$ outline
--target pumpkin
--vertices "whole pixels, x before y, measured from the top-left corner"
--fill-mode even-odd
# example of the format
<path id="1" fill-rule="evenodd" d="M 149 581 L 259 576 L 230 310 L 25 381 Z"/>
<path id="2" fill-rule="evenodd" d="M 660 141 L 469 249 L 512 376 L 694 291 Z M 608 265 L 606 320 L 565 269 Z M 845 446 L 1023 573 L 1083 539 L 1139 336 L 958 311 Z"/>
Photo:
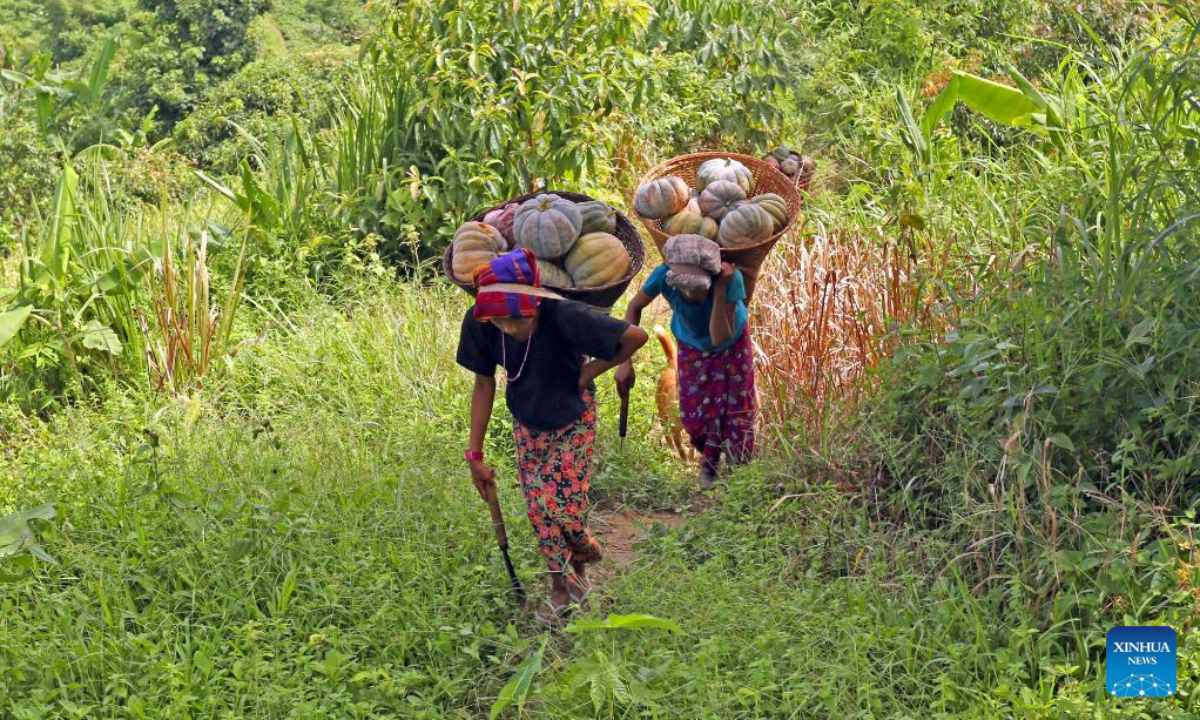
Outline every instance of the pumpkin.
<path id="1" fill-rule="evenodd" d="M 491 261 L 507 250 L 508 244 L 497 228 L 482 222 L 468 222 L 458 228 L 452 241 L 451 257 L 453 276 L 459 281 L 465 283 L 471 282 L 475 270 Z"/>
<path id="2" fill-rule="evenodd" d="M 615 231 L 617 211 L 600 201 L 589 201 L 577 204 L 577 208 L 580 213 L 582 221 L 580 234 L 588 234 L 594 232 L 604 232 L 611 233 Z"/>
<path id="3" fill-rule="evenodd" d="M 634 200 L 635 208 L 639 214 L 646 218 L 653 219 L 661 219 L 680 211 L 686 204 L 690 196 L 689 188 L 684 180 L 677 176 L 667 176 L 652 181 L 643 185 L 636 191 Z"/>
<path id="4" fill-rule="evenodd" d="M 580 234 L 582 219 L 575 203 L 553 194 L 541 194 L 524 202 L 514 213 L 514 238 L 517 246 L 531 250 L 538 259 L 555 259 L 565 256 Z"/>
<path id="5" fill-rule="evenodd" d="M 539 263 L 540 278 L 543 285 L 564 288 L 569 288 L 574 287 L 574 282 L 569 273 L 559 266 L 549 262 Z"/>
<path id="6" fill-rule="evenodd" d="M 564 266 L 574 281 L 575 287 L 584 288 L 600 287 L 619 281 L 628 274 L 632 262 L 629 254 L 622 242 L 611 234 L 600 232 L 584 235 L 580 237 L 564 260 Z"/>
<path id="7" fill-rule="evenodd" d="M 753 175 L 746 166 L 739 161 L 729 158 L 714 158 L 701 164 L 696 173 L 696 186 L 702 192 L 711 184 L 718 181 L 730 181 L 739 185 L 745 193 L 749 193 L 754 183 Z"/>
<path id="8" fill-rule="evenodd" d="M 743 248 L 758 244 L 770 238 L 773 233 L 774 219 L 763 207 L 754 203 L 745 203 L 728 214 L 720 224 L 718 243 L 725 248 Z"/>
<path id="9" fill-rule="evenodd" d="M 771 215 L 774 221 L 774 232 L 779 232 L 787 221 L 788 215 L 788 204 L 782 197 L 774 193 L 768 193 L 751 198 L 750 202 L 761 206 Z"/>
<path id="10" fill-rule="evenodd" d="M 707 186 L 701 194 L 699 202 L 700 208 L 703 214 L 719 222 L 733 209 L 746 200 L 746 193 L 736 182 L 722 180 L 718 180 Z"/>
<path id="11" fill-rule="evenodd" d="M 667 235 L 694 234 L 701 235 L 711 240 L 716 238 L 718 230 L 718 223 L 711 218 L 703 216 L 698 210 L 693 213 L 689 208 L 685 209 L 668 218 L 662 222 L 662 229 Z"/>
<path id="12" fill-rule="evenodd" d="M 767 156 L 764 160 L 764 164 L 779 172 L 780 169 L 780 164 L 778 160 L 773 156 Z"/>
<path id="13" fill-rule="evenodd" d="M 786 159 L 780 163 L 780 169 L 789 176 L 795 176 L 798 171 L 799 171 L 800 163 L 798 158 L 793 156 Z"/>
<path id="14" fill-rule="evenodd" d="M 793 154 L 790 148 L 786 145 L 781 145 L 771 152 L 771 156 L 775 158 L 777 162 L 781 162 Z"/>
<path id="15" fill-rule="evenodd" d="M 483 222 L 499 230 L 501 234 L 509 243 L 513 243 L 513 225 L 515 213 L 520 204 L 513 202 L 488 212 L 483 216 Z"/>

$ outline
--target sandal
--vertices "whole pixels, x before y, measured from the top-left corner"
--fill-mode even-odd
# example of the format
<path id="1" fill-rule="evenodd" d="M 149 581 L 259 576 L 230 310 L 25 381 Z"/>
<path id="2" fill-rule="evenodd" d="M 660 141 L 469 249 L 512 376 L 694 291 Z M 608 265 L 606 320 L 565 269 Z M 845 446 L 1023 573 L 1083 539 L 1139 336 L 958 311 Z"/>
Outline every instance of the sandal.
<path id="1" fill-rule="evenodd" d="M 543 624 L 553 629 L 569 616 L 572 608 L 571 604 L 556 604 L 553 600 L 548 598 L 535 612 L 536 619 Z"/>
<path id="2" fill-rule="evenodd" d="M 582 610 L 588 610 L 588 601 L 592 588 L 592 584 L 585 579 L 581 580 L 578 576 L 571 576 L 567 581 L 568 596 L 571 602 Z"/>

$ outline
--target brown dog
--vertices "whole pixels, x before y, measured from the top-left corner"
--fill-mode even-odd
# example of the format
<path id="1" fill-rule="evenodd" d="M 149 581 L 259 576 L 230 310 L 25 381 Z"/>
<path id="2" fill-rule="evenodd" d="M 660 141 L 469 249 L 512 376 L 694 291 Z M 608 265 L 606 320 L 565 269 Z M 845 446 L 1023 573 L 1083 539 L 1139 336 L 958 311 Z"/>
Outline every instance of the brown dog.
<path id="1" fill-rule="evenodd" d="M 677 352 L 675 343 L 669 332 L 659 325 L 654 325 L 654 332 L 662 347 L 668 364 L 659 377 L 656 394 L 656 407 L 669 445 L 682 460 L 690 460 L 694 458 L 693 450 L 685 435 L 681 422 L 678 403 Z"/>

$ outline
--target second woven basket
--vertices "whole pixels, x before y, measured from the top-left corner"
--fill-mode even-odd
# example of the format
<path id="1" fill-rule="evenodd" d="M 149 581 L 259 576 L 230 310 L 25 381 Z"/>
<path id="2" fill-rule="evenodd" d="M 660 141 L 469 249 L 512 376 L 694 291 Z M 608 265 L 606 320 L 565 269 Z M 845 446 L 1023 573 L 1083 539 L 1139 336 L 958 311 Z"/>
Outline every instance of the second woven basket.
<path id="1" fill-rule="evenodd" d="M 778 232 L 759 244 L 741 248 L 721 248 L 722 260 L 737 265 L 743 272 L 746 287 L 747 301 L 752 297 L 758 273 L 763 263 L 777 242 L 792 229 L 801 212 L 801 197 L 795 184 L 783 174 L 773 169 L 760 159 L 743 154 L 723 152 L 701 152 L 675 157 L 652 169 L 641 179 L 639 186 L 660 178 L 674 175 L 681 178 L 692 188 L 696 187 L 696 174 L 701 164 L 709 160 L 727 158 L 739 161 L 750 170 L 753 180 L 750 196 L 772 193 L 779 194 L 788 204 L 788 214 L 785 224 Z M 660 220 L 647 218 L 638 213 L 638 217 L 651 236 L 661 255 L 663 247 L 670 236 L 663 231 Z"/>

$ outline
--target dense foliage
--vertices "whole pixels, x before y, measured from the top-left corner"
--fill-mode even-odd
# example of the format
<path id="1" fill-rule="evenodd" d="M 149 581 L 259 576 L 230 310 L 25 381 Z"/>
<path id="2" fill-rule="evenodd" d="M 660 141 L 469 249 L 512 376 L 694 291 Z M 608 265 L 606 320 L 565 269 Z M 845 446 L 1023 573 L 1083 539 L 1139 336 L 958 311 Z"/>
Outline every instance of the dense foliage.
<path id="1" fill-rule="evenodd" d="M 759 0 L 420 0 L 361 4 L 344 0 L 0 1 L 0 617 L 0 707 L 11 717 L 239 715 L 465 717 L 497 712 L 561 717 L 1090 716 L 1126 712 L 1185 717 L 1198 711 L 1191 694 L 1119 708 L 1103 692 L 1103 633 L 1114 624 L 1168 623 L 1180 633 L 1180 686 L 1200 678 L 1191 654 L 1200 568 L 1193 541 L 1200 469 L 1200 282 L 1200 24 L 1190 4 L 1011 0 L 766 2 Z M 695 504 L 680 466 L 656 443 L 650 392 L 639 382 L 629 440 L 616 451 L 609 392 L 603 390 L 598 504 L 687 508 L 686 524 L 651 531 L 638 562 L 607 581 L 603 605 L 563 637 L 544 638 L 507 608 L 485 514 L 456 461 L 466 422 L 468 380 L 449 350 L 466 300 L 430 272 L 465 217 L 540 187 L 580 191 L 626 209 L 642 172 L 668 156 L 708 146 L 761 154 L 783 142 L 816 159 L 818 191 L 807 199 L 805 231 L 778 248 L 754 301 L 766 419 L 763 458 L 735 473 L 714 501 Z M 534 580 L 540 564 L 510 527 L 519 572 Z M 489 454 L 511 454 L 505 427 L 492 423 Z M 661 370 L 662 358 L 649 351 L 637 359 L 644 379 Z M 501 494 L 510 519 L 523 514 L 508 480 Z"/>

